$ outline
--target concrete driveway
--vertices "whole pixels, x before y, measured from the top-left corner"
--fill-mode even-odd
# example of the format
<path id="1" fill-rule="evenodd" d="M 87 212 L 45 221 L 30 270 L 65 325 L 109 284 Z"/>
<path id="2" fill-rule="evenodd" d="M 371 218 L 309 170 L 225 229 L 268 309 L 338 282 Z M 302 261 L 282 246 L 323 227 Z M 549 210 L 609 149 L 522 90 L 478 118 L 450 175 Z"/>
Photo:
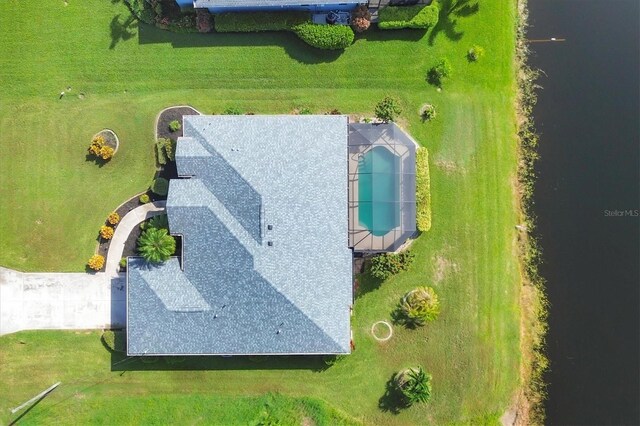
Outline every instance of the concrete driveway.
<path id="1" fill-rule="evenodd" d="M 146 219 L 164 212 L 166 201 L 156 201 L 133 209 L 122 218 L 114 234 L 106 261 L 105 271 L 93 274 L 85 273 L 24 273 L 0 267 L 0 335 L 11 333 L 22 330 L 49 329 L 87 329 L 124 327 L 126 323 L 126 276 L 118 271 L 118 264 L 121 258 L 126 240 L 133 228 Z"/>
<path id="2" fill-rule="evenodd" d="M 23 273 L 0 267 L 0 335 L 22 330 L 43 329 L 89 329 L 124 326 L 126 320 L 125 297 L 125 275 L 110 276 L 105 273 L 90 274 L 84 273 Z"/>

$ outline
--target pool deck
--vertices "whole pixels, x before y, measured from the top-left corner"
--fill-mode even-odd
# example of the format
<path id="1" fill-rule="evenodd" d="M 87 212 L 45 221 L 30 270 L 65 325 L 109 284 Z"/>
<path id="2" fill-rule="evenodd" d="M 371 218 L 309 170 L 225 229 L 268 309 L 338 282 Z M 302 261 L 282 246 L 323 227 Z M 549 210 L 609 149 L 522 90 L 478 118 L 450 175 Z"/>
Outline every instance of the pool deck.
<path id="1" fill-rule="evenodd" d="M 349 192 L 349 245 L 355 252 L 380 252 L 395 251 L 414 231 L 408 233 L 402 229 L 402 220 L 400 226 L 394 228 L 386 234 L 382 236 L 376 236 L 371 233 L 370 230 L 360 224 L 359 219 L 359 185 L 358 176 L 359 158 L 375 146 L 371 145 L 350 145 L 348 154 Z M 410 147 L 393 143 L 385 140 L 383 145 L 374 145 L 377 146 L 383 146 L 388 149 L 401 158 L 403 158 L 410 153 Z M 402 181 L 399 186 L 402 187 Z M 402 180 L 402 173 L 400 177 Z"/>

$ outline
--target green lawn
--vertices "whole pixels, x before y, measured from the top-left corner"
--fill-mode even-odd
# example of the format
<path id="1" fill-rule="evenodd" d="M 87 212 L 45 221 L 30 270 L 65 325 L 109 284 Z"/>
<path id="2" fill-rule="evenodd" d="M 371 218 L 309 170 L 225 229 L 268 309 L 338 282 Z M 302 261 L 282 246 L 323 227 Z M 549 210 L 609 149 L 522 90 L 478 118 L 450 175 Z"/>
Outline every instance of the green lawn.
<path id="1" fill-rule="evenodd" d="M 111 359 L 95 333 L 33 332 L 0 337 L 0 423 L 9 421 L 9 409 L 58 380 L 64 384 L 25 416 L 24 420 L 68 422 L 71 415 L 81 422 L 130 422 L 160 422 L 156 410 L 187 423 L 251 422 L 263 409 L 266 393 L 281 394 L 272 405 L 282 407 L 285 423 L 308 415 L 320 424 L 347 417 L 374 424 L 494 422 L 508 406 L 519 384 L 519 294 L 521 281 L 515 244 L 517 212 L 513 191 L 516 170 L 514 37 L 515 1 L 484 0 L 477 15 L 457 19 L 461 40 L 452 40 L 450 26 L 444 25 L 430 44 L 430 33 L 368 31 L 342 54 L 313 50 L 290 34 L 251 34 L 175 35 L 147 27 L 119 28 L 129 14 L 121 3 L 101 0 L 61 1 L 44 6 L 33 0 L 6 0 L 0 3 L 0 211 L 0 265 L 23 270 L 80 271 L 95 247 L 95 238 L 102 220 L 121 202 L 146 188 L 155 172 L 152 154 L 153 121 L 160 108 L 175 104 L 190 104 L 206 114 L 234 106 L 257 113 L 287 113 L 302 105 L 320 113 L 336 108 L 345 113 L 371 113 L 374 104 L 387 93 L 399 98 L 405 110 L 401 122 L 430 151 L 433 228 L 414 243 L 417 260 L 411 268 L 356 300 L 353 326 L 356 348 L 354 355 L 321 372 L 317 363 L 286 359 L 256 365 L 244 360 L 191 361 L 177 366 L 138 365 L 134 371 L 111 371 Z M 414 331 L 396 327 L 394 337 L 386 344 L 375 343 L 368 331 L 374 321 L 387 318 L 400 295 L 418 285 L 433 285 L 441 297 L 442 315 L 434 324 Z M 421 362 L 433 376 L 433 401 L 395 414 L 379 409 L 378 402 L 393 371 Z M 105 127 L 117 131 L 122 145 L 115 158 L 102 169 L 84 159 L 91 135 Z M 448 57 L 455 70 L 441 93 L 425 83 L 426 70 L 441 57 Z M 435 103 L 439 115 L 433 123 L 422 124 L 417 111 L 424 102 Z M 486 56 L 477 64 L 468 64 L 465 53 L 473 43 L 486 47 Z M 60 100 L 57 95 L 69 85 L 73 90 Z"/>

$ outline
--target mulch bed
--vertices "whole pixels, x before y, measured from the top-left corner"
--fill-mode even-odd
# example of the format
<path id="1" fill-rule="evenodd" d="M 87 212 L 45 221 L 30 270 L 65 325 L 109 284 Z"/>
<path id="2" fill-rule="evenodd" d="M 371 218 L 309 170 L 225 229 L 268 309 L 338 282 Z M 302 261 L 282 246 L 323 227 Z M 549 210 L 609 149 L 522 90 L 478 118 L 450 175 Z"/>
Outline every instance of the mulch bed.
<path id="1" fill-rule="evenodd" d="M 157 126 L 157 134 L 158 138 L 163 138 L 175 140 L 179 137 L 183 136 L 182 128 L 174 132 L 169 129 L 169 123 L 175 120 L 179 121 L 182 125 L 182 117 L 185 115 L 199 115 L 199 113 L 194 109 L 190 107 L 174 107 L 163 111 L 158 119 Z"/>
<path id="2" fill-rule="evenodd" d="M 105 129 L 98 133 L 98 135 L 102 136 L 105 140 L 105 144 L 115 150 L 119 149 L 118 148 L 118 140 L 117 140 L 115 135 L 112 131 L 108 130 Z"/>
<path id="3" fill-rule="evenodd" d="M 127 201 L 116 210 L 121 219 L 131 210 L 142 205 L 139 200 L 140 195 L 136 195 Z M 99 244 L 97 254 L 104 256 L 106 261 L 109 245 L 112 240 L 104 240 L 98 234 L 97 239 Z M 146 194 L 151 198 L 151 202 L 159 200 L 166 199 L 166 197 L 161 197 L 147 190 Z M 131 233 L 129 238 L 140 228 L 135 228 Z M 109 225 L 105 217 L 104 224 Z M 139 234 L 134 238 L 134 245 Z M 127 249 L 127 244 L 125 244 L 125 254 Z"/>

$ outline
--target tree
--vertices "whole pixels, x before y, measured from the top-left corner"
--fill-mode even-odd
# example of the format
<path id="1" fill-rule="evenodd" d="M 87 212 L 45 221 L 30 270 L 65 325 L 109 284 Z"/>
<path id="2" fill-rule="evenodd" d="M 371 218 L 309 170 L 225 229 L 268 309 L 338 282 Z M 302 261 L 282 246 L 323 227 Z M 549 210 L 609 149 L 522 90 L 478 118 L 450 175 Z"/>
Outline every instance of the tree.
<path id="1" fill-rule="evenodd" d="M 415 367 L 406 369 L 398 373 L 395 378 L 395 383 L 398 390 L 407 404 L 410 405 L 417 402 L 423 403 L 428 402 L 431 396 L 432 387 L 431 384 L 431 375 L 425 372 L 422 366 Z"/>
<path id="2" fill-rule="evenodd" d="M 407 323 L 411 325 L 416 325 L 420 326 L 436 319 L 439 314 L 439 300 L 433 288 L 424 286 L 415 289 L 407 293 L 403 298 L 400 304 L 400 308 Z"/>
<path id="3" fill-rule="evenodd" d="M 394 121 L 397 116 L 402 112 L 398 104 L 398 100 L 392 97 L 387 96 L 377 104 L 375 108 L 375 116 L 384 122 Z"/>
<path id="4" fill-rule="evenodd" d="M 143 232 L 143 233 L 138 240 L 138 251 L 146 261 L 153 263 L 162 263 L 169 259 L 170 256 L 173 255 L 176 249 L 176 240 L 170 235 L 166 229 L 149 228 Z"/>
<path id="5" fill-rule="evenodd" d="M 429 70 L 427 77 L 428 81 L 432 84 L 437 86 L 441 86 L 443 81 L 447 78 L 451 76 L 452 70 L 453 70 L 451 64 L 448 59 L 443 58 L 435 65 Z"/>

